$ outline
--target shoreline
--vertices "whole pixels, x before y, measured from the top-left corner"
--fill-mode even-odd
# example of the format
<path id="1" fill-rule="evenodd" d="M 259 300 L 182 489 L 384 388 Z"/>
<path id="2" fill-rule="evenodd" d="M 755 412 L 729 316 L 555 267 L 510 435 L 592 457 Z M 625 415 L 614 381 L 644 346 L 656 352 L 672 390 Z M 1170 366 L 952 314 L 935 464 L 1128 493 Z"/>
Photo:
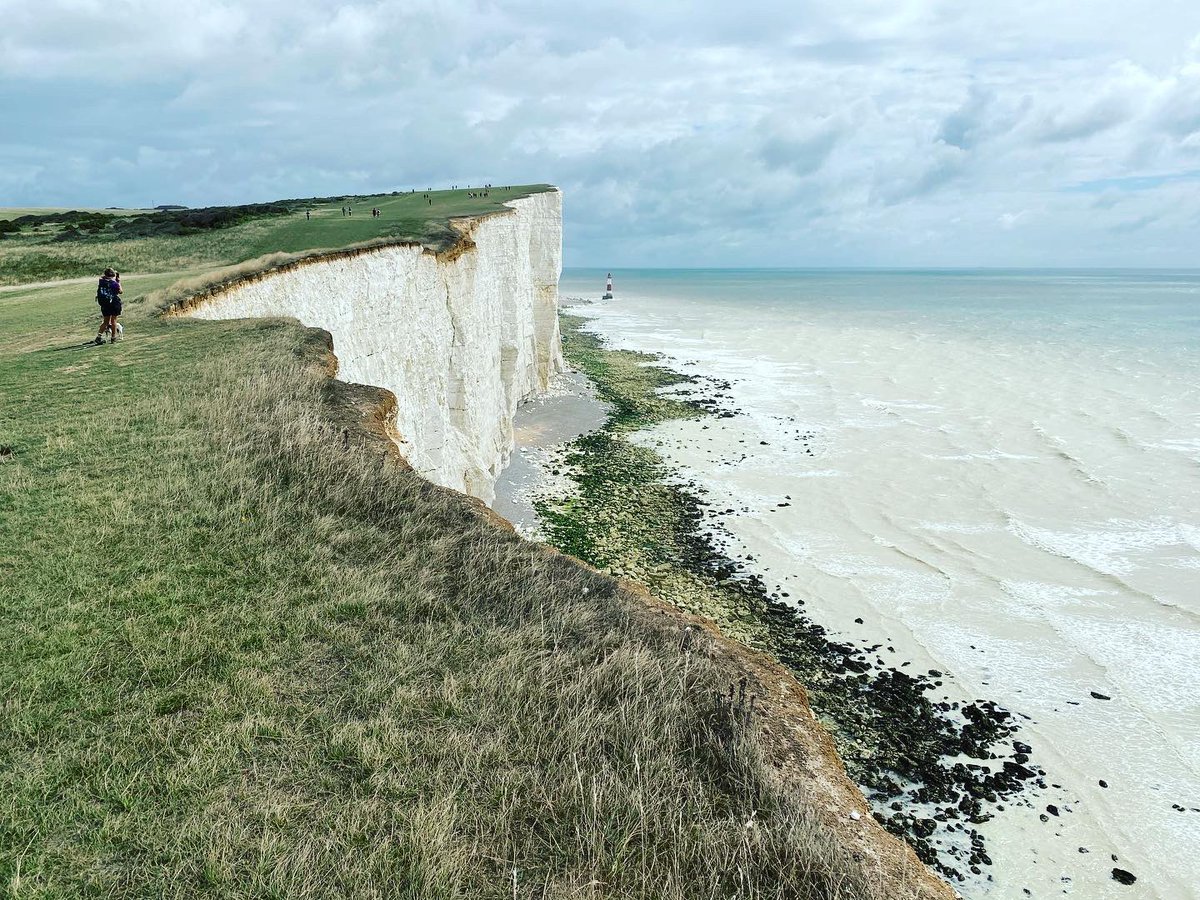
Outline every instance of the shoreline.
<path id="1" fill-rule="evenodd" d="M 714 422 L 738 414 L 727 405 L 727 384 L 662 368 L 652 356 L 607 348 L 602 339 L 586 330 L 586 308 L 564 303 L 561 326 L 566 360 L 594 380 L 597 396 L 613 410 L 603 428 L 575 439 L 545 460 L 544 469 L 557 473 L 534 503 L 541 519 L 541 539 L 607 572 L 639 583 L 656 599 L 716 623 L 721 632 L 782 662 L 812 694 L 812 705 L 834 739 L 842 765 L 871 803 L 876 820 L 911 844 L 924 863 L 959 884 L 985 878 L 990 861 L 984 837 L 973 827 L 987 821 L 997 807 L 1025 802 L 1022 795 L 1030 785 L 1045 787 L 1042 771 L 1030 763 L 1012 714 L 986 699 L 967 703 L 933 703 L 927 696 L 942 673 L 913 674 L 876 664 L 859 649 L 832 638 L 779 589 L 772 590 L 749 557 L 729 555 L 730 539 L 710 517 L 710 502 L 702 485 L 679 477 L 638 431 L 675 420 Z"/>
<path id="2" fill-rule="evenodd" d="M 568 488 L 565 478 L 555 461 L 554 450 L 604 426 L 609 410 L 597 396 L 593 383 L 580 373 L 564 372 L 553 377 L 550 386 L 545 393 L 518 406 L 513 422 L 515 445 L 508 462 L 495 482 L 495 499 L 491 506 L 492 510 L 511 523 L 522 536 L 541 541 L 543 537 L 534 505 L 536 495 L 547 490 Z"/>
<path id="3" fill-rule="evenodd" d="M 730 634 L 707 614 L 699 614 L 662 598 L 620 564 L 600 567 L 583 558 L 583 566 L 613 578 L 639 615 L 648 615 L 678 636 L 680 650 L 690 655 L 694 651 L 719 663 L 730 678 L 728 694 L 713 697 L 717 706 L 754 729 L 761 754 L 786 790 L 795 793 L 876 881 L 878 897 L 942 900 L 962 896 L 909 843 L 877 820 L 861 787 L 850 775 L 826 724 L 814 709 L 809 692 L 793 670 L 764 648 Z M 519 440 L 512 457 L 516 472 L 506 469 L 496 483 L 496 499 L 491 508 L 477 505 L 477 513 L 535 542 L 545 552 L 581 563 L 576 551 L 555 546 L 540 517 L 549 496 L 568 501 L 581 471 L 568 457 L 568 448 L 597 434 L 617 419 L 640 419 L 647 411 L 638 403 L 638 412 L 606 395 L 602 386 L 572 366 L 546 398 L 523 405 L 513 426 Z M 642 403 L 648 408 L 678 408 L 676 399 L 642 396 Z M 671 381 L 677 376 L 647 367 L 652 380 Z M 722 415 L 716 407 L 704 402 L 699 406 L 705 414 Z"/>
<path id="4" fill-rule="evenodd" d="M 724 672 L 731 685 L 726 699 L 721 692 L 706 692 L 694 698 L 710 720 L 729 732 L 727 740 L 746 744 L 746 752 L 763 756 L 771 777 L 789 784 L 781 800 L 786 806 L 804 798 L 804 807 L 825 826 L 839 856 L 844 856 L 873 881 L 872 895 L 937 899 L 951 893 L 918 858 L 908 845 L 888 838 L 872 819 L 864 798 L 848 777 L 824 729 L 817 724 L 804 687 L 772 659 L 725 637 L 707 621 L 660 602 L 634 581 L 618 579 L 610 584 L 627 607 L 630 618 L 667 627 L 669 649 L 678 641 L 678 654 Z M 569 424 L 584 409 L 595 407 L 595 399 L 580 381 L 571 390 L 569 377 L 558 384 L 558 397 L 532 400 L 525 405 L 530 415 L 555 409 L 554 399 L 566 407 L 555 428 L 532 421 L 523 429 L 525 438 L 552 444 L 563 440 L 586 441 L 593 428 L 616 415 L 632 420 L 652 421 L 662 417 L 663 409 L 685 410 L 695 407 L 647 393 L 638 399 L 638 410 L 593 415 L 593 420 L 581 428 Z M 168 294 L 156 299 L 166 316 L 195 311 L 194 305 L 237 286 L 244 287 L 326 258 L 319 253 L 310 257 L 288 258 L 259 272 L 237 271 L 232 280 L 227 277 L 186 289 L 187 296 L 179 300 Z M 489 525 L 512 530 L 508 522 L 476 496 L 465 507 Z M 374 388 L 384 400 L 374 417 L 386 423 L 404 400 L 389 391 Z M 599 571 L 573 557 L 564 557 L 560 564 L 574 566 L 594 577 L 624 574 L 611 569 Z M 346 360 L 333 354 L 329 331 L 320 328 L 335 369 L 326 375 L 345 377 Z M 398 428 L 383 428 L 393 454 L 403 453 Z M 762 740 L 743 741 L 754 725 Z M 701 412 L 717 412 L 715 405 L 701 404 Z M 404 469 L 429 478 L 406 461 Z M 537 552 L 553 553 L 553 547 L 539 545 Z M 373 384 L 377 379 L 360 376 L 355 380 Z M 253 314 L 264 315 L 272 310 L 254 308 Z M 438 261 L 457 255 L 437 254 Z M 664 386 L 674 376 L 663 376 Z"/>
<path id="5" fill-rule="evenodd" d="M 1196 861 L 1188 855 L 1197 837 L 1195 726 L 1196 607 L 1187 573 L 1196 568 L 1195 357 L 1186 352 L 1192 333 L 1168 326 L 1185 314 L 1197 285 L 1101 278 L 1086 284 L 1055 278 L 832 277 L 632 271 L 620 273 L 620 295 L 589 307 L 587 330 L 605 337 L 611 347 L 662 355 L 663 366 L 727 379 L 737 416 L 722 421 L 680 420 L 656 424 L 635 439 L 658 452 L 680 476 L 708 488 L 706 518 L 734 536 L 719 547 L 763 575 L 772 587 L 805 599 L 807 614 L 833 635 L 909 672 L 942 671 L 933 701 L 991 699 L 1019 716 L 1020 740 L 1048 784 L 977 827 L 987 840 L 990 880 L 963 889 L 967 895 L 1009 900 L 1068 892 L 1109 900 L 1135 894 L 1183 900 L 1196 882 Z M 568 272 L 563 295 L 589 297 L 596 278 Z M 1132 890 L 1113 871 L 1117 869 L 1137 877 Z"/>
<path id="6" fill-rule="evenodd" d="M 282 318 L 218 323 L 158 315 L 155 302 L 179 295 L 160 282 L 161 293 L 131 301 L 132 340 L 106 352 L 68 343 L 78 329 L 77 298 L 69 288 L 23 297 L 3 309 L 11 324 L 42 323 L 36 335 L 1 354 L 5 377 L 16 374 L 19 431 L 3 463 L 19 492 L 6 554 L 32 563 L 13 569 L 17 640 L 7 673 L 22 697 L 6 745 L 18 763 L 5 772 L 15 818 L 9 841 L 28 883 L 191 894 L 225 884 L 276 894 L 307 883 L 379 893 L 400 882 L 476 896 L 527 894 L 564 896 L 598 888 L 620 896 L 802 896 L 817 900 L 944 898 L 950 893 L 905 846 L 876 826 L 805 702 L 805 691 L 784 668 L 640 590 L 543 545 L 522 540 L 481 501 L 427 480 L 403 457 L 395 411 L 411 397 L 346 380 L 348 345 L 337 332 Z M 135 464 L 136 478 L 73 477 L 114 452 Z M 122 417 L 77 401 L 81 365 L 90 389 L 121 400 Z M 97 533 L 117 538 L 116 571 L 96 565 Z M 180 549 L 199 547 L 191 566 L 178 566 Z"/>

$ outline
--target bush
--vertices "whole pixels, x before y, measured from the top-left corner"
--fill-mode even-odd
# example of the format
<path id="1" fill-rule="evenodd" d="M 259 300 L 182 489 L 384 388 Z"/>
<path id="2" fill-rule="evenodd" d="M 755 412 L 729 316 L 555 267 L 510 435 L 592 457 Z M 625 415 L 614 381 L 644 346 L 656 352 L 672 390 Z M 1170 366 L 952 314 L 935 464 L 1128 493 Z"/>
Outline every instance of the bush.
<path id="1" fill-rule="evenodd" d="M 185 235 L 230 227 L 251 219 L 286 215 L 293 211 L 293 205 L 281 203 L 272 203 L 195 209 L 161 209 L 155 212 L 117 220 L 114 227 L 121 237 L 126 238 L 173 235 Z"/>

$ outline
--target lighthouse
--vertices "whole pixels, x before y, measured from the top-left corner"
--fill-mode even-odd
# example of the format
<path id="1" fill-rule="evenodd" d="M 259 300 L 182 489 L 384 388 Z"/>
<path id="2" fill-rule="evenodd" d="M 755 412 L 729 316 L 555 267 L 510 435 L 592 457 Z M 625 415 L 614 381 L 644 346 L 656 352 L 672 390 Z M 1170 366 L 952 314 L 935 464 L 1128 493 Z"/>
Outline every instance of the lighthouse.
<path id="1" fill-rule="evenodd" d="M 607 274 L 607 275 L 605 292 L 601 299 L 613 299 L 613 285 L 611 272 Z"/>

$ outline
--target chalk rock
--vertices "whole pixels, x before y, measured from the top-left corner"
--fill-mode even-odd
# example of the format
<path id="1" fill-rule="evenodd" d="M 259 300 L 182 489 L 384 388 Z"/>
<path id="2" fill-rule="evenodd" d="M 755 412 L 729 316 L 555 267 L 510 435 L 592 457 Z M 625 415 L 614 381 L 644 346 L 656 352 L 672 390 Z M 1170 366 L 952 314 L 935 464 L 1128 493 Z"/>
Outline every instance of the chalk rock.
<path id="1" fill-rule="evenodd" d="M 438 255 L 417 245 L 389 246 L 353 254 L 335 255 L 230 287 L 190 312 L 197 318 L 214 319 L 285 316 L 331 332 L 341 380 L 387 388 L 398 400 L 396 423 L 401 450 L 415 470 L 434 482 L 492 502 L 495 482 L 513 448 L 512 418 L 518 404 L 547 389 L 551 377 L 564 369 L 558 323 L 558 281 L 561 271 L 561 194 L 554 190 L 509 202 L 509 211 L 457 222 L 468 238 L 458 250 Z"/>

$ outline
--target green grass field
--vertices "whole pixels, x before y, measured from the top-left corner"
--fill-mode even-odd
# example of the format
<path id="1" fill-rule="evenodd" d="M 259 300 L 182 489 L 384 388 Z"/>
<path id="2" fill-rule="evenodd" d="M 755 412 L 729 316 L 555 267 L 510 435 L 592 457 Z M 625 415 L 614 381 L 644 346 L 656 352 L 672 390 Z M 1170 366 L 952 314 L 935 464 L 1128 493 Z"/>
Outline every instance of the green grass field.
<path id="1" fill-rule="evenodd" d="M 75 244 L 55 272 L 69 278 L 110 263 L 125 272 L 127 340 L 115 345 L 87 346 L 97 324 L 92 282 L 0 291 L 0 781 L 0 895 L 16 898 L 221 898 L 866 897 L 876 890 L 764 767 L 755 738 L 711 698 L 728 676 L 703 653 L 680 653 L 677 633 L 657 624 L 610 580 L 482 519 L 465 498 L 422 481 L 390 456 L 386 442 L 346 431 L 372 395 L 326 378 L 321 335 L 288 321 L 214 322 L 158 318 L 143 297 L 181 276 L 264 252 L 345 245 L 400 227 L 436 236 L 447 226 L 408 196 L 357 202 L 353 221 L 327 206 L 314 217 L 251 223 L 217 234 L 135 247 Z M 494 204 L 434 195 L 440 215 L 483 213 Z M 40 273 L 32 244 L 16 254 L 26 272 Z"/>
<path id="2" fill-rule="evenodd" d="M 93 276 L 110 264 L 122 272 L 155 272 L 232 265 L 270 253 L 330 249 L 382 238 L 409 238 L 440 247 L 449 246 L 457 236 L 448 225 L 449 218 L 482 214 L 502 209 L 503 203 L 547 187 L 535 185 L 492 189 L 488 198 L 472 197 L 464 190 L 430 192 L 428 202 L 422 193 L 355 197 L 311 202 L 294 201 L 298 208 L 288 216 L 257 219 L 231 227 L 196 234 L 124 240 L 117 235 L 101 234 L 84 241 L 58 242 L 61 226 L 46 224 L 0 240 L 0 286 Z M 23 215 L 47 210 L 0 210 L 0 221 Z M 353 216 L 342 216 L 342 206 L 353 207 Z M 369 215 L 373 206 L 382 210 L 379 219 Z"/>

